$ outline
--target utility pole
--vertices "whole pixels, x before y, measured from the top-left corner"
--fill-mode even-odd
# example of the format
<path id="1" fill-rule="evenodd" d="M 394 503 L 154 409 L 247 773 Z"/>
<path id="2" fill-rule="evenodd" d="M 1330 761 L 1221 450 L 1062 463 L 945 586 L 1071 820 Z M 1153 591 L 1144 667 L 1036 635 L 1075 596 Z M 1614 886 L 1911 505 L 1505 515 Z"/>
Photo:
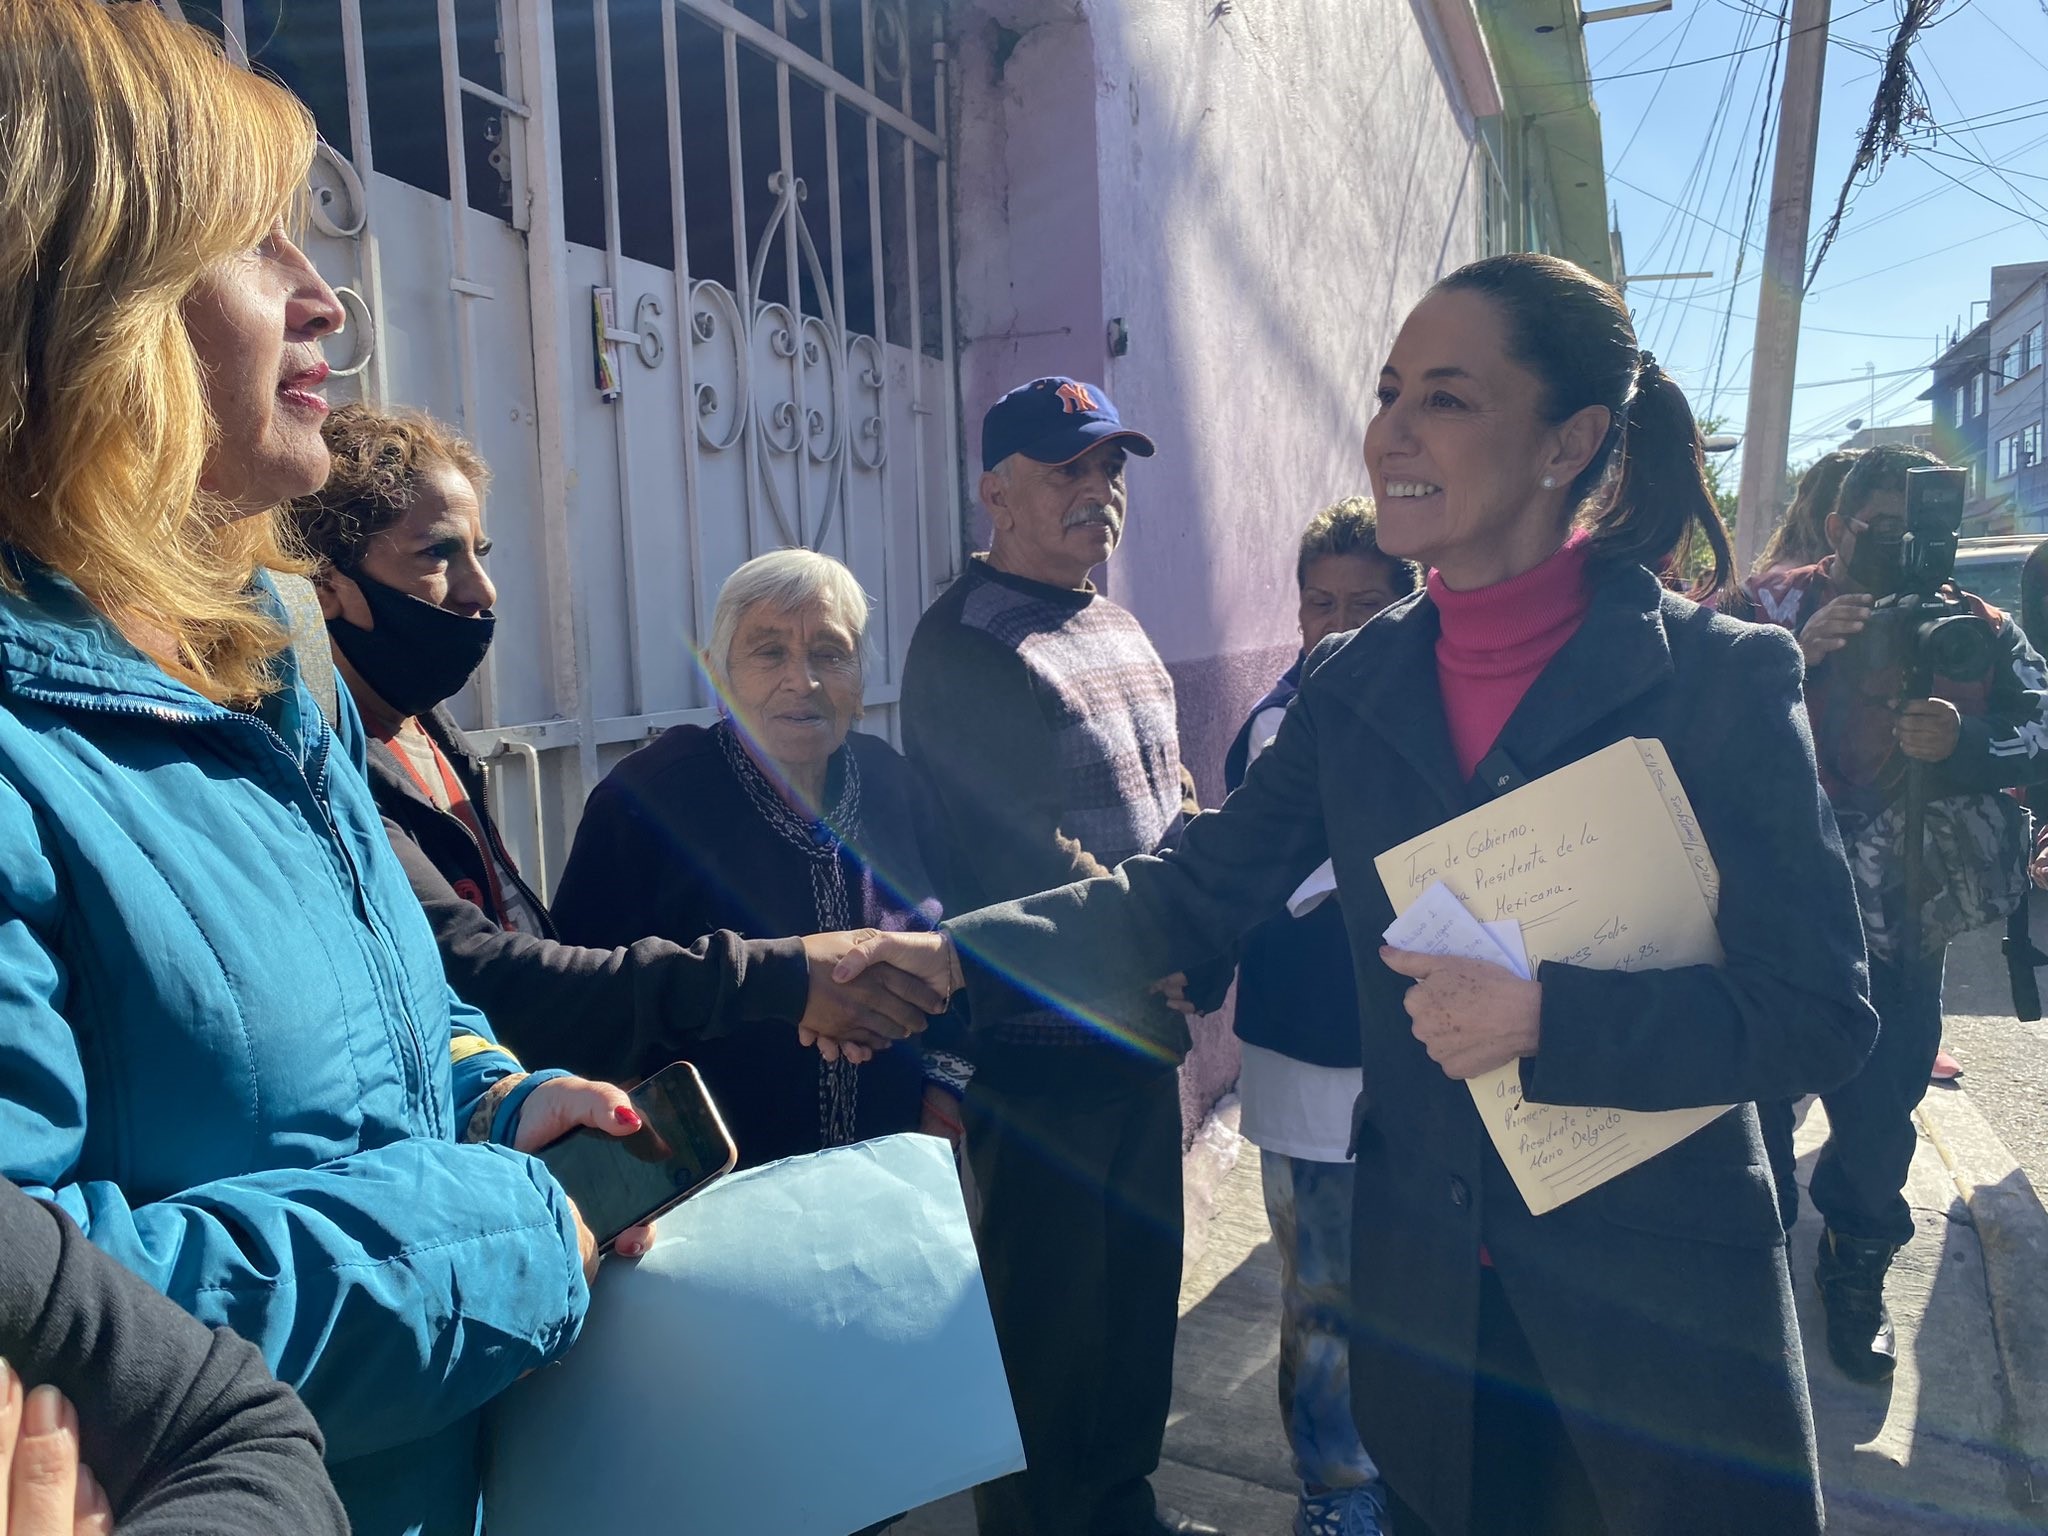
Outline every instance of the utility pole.
<path id="1" fill-rule="evenodd" d="M 1781 497 L 1788 456 L 1792 405 L 1830 6 L 1830 0 L 1794 0 L 1781 100 L 1738 503 L 1736 570 L 1748 571 L 1783 511 Z"/>

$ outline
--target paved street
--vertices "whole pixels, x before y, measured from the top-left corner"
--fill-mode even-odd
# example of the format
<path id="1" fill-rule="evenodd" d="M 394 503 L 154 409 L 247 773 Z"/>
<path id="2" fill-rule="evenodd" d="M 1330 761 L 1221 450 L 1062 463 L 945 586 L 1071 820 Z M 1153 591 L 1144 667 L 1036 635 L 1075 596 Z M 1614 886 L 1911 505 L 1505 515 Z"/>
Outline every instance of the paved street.
<path id="1" fill-rule="evenodd" d="M 2012 1017 L 2010 988 L 1996 930 L 1969 934 L 1952 946 L 1945 985 L 1946 1043 L 1965 1067 L 1964 1088 L 2038 1191 L 2048 1190 L 2048 1021 L 2021 1023 Z M 2036 946 L 2048 951 L 2048 894 L 2036 893 L 2033 905 L 2033 933 Z M 2037 974 L 2048 989 L 2048 968 Z"/>
<path id="2" fill-rule="evenodd" d="M 2005 1377 L 2012 1353 L 2000 1347 L 1984 1238 L 1940 1146 L 1923 1129 L 1908 1185 L 1919 1234 L 1896 1262 L 1889 1294 L 1902 1338 L 1900 1369 L 1888 1389 L 1859 1386 L 1836 1373 L 1819 1344 L 1821 1320 L 1811 1278 L 1817 1222 L 1808 1208 L 1793 1239 L 1794 1278 L 1803 1327 L 1816 1344 L 1807 1357 L 1832 1532 L 1845 1536 L 2006 1536 L 2048 1529 L 2048 1508 L 2020 1509 L 2031 1496 L 2010 1448 L 2037 1424 L 2016 1425 Z M 1274 1401 L 1279 1274 L 1259 1195 L 1257 1151 L 1213 1121 L 1190 1164 L 1192 1252 L 1184 1285 L 1174 1410 L 1158 1485 L 1170 1502 L 1221 1523 L 1233 1536 L 1285 1536 L 1290 1527 L 1293 1494 Z M 1958 954 L 1949 993 L 1983 1009 L 2003 1005 L 1995 939 L 1988 948 L 1974 941 Z M 902 1536 L 972 1536 L 972 1505 L 964 1495 L 918 1512 L 898 1528 Z M 1962 1040 L 1994 1042 L 2023 1058 L 2026 1037 L 2013 1022 L 1984 1015 L 1963 1019 Z M 1814 1103 L 1803 1114 L 1798 1139 L 1802 1182 L 1825 1135 L 1825 1113 Z M 1940 1092 L 1938 1128 L 1981 1122 L 1961 1093 Z M 2009 1311 L 2039 1330 L 2039 1305 L 2026 1294 L 2007 1298 Z M 2023 1115 L 2027 1094 L 2019 1087 L 1994 1097 L 2002 1115 Z M 1972 1095 L 1994 1069 L 1969 1067 Z M 2030 1062 L 2036 1104 L 2043 1064 Z"/>

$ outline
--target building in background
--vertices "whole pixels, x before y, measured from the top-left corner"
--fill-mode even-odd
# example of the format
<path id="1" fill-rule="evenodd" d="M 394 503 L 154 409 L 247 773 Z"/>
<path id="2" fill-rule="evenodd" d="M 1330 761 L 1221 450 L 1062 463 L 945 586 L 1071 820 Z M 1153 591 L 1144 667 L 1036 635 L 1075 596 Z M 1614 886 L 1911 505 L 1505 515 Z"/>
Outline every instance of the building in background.
<path id="1" fill-rule="evenodd" d="M 1207 798 L 1221 799 L 1221 755 L 1244 712 L 1294 653 L 1293 544 L 1314 510 L 1365 485 L 1360 448 L 1378 366 L 1404 313 L 1441 274 L 1490 250 L 1551 249 L 1612 278 L 1599 131 L 1577 8 L 1565 0 L 1288 0 L 344 0 L 160 0 L 241 47 L 309 102 L 322 130 L 308 249 L 348 302 L 352 324 L 330 359 L 368 399 L 426 407 L 474 437 L 495 471 L 488 509 L 502 614 L 490 665 L 456 710 L 489 752 L 514 850 L 545 892 L 589 791 L 614 762 L 674 723 L 712 719 L 717 701 L 696 660 L 721 580 L 753 553 L 801 543 L 847 560 L 875 600 L 865 728 L 893 735 L 899 666 L 916 618 L 976 546 L 974 429 L 985 406 L 1015 382 L 1054 371 L 1098 380 L 1162 451 L 1133 469 L 1133 514 L 1112 591 L 1144 621 L 1177 680 L 1185 753 Z M 1235 1076 L 1215 1023 L 1189 1077 L 1194 1108 Z"/>
<path id="2" fill-rule="evenodd" d="M 1992 270 L 1988 338 L 1990 392 L 1986 435 L 1990 493 L 2005 500 L 2012 532 L 2048 533 L 2048 457 L 2044 457 L 2044 433 L 2048 433 L 2048 357 L 2044 357 L 2044 333 L 2048 333 L 2048 262 L 1998 267 Z"/>
<path id="3" fill-rule="evenodd" d="M 1935 452 L 1936 432 L 1935 423 L 1923 421 L 1911 423 L 1895 423 L 1873 427 L 1861 427 L 1837 445 L 1838 449 L 1861 451 L 1880 446 L 1908 446 Z"/>
<path id="4" fill-rule="evenodd" d="M 1989 363 L 1989 321 L 1956 338 L 1932 365 L 1933 385 L 1918 398 L 1932 402 L 1932 450 L 1946 462 L 1971 472 L 1963 519 L 1963 534 L 1974 535 L 2011 531 L 2001 519 L 2003 504 L 1989 495 L 1987 456 L 1990 384 Z"/>

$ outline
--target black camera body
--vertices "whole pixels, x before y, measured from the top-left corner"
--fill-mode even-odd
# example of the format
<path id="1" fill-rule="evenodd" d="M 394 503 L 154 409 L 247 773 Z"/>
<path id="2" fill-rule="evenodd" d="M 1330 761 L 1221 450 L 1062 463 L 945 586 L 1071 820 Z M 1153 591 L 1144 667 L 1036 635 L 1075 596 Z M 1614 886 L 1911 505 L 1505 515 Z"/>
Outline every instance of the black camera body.
<path id="1" fill-rule="evenodd" d="M 1967 483 L 1966 470 L 1924 465 L 1906 470 L 1906 527 L 1901 543 L 1900 581 L 1893 591 L 1878 595 L 1869 619 L 1853 647 L 1859 667 L 1871 671 L 1898 670 L 1905 680 L 1905 697 L 1926 698 L 1934 677 L 1975 678 L 1989 670 L 1995 659 L 1995 633 L 1969 605 L 1947 591 L 1953 573 Z"/>

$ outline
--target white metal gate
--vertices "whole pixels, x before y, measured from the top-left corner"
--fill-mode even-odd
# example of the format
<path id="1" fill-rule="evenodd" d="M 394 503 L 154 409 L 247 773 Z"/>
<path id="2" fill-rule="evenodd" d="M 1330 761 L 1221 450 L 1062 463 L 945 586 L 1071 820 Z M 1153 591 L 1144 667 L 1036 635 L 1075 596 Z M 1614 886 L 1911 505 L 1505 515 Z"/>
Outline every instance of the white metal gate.
<path id="1" fill-rule="evenodd" d="M 719 583 L 747 557 L 798 543 L 846 560 L 872 598 L 867 726 L 893 733 L 900 664 L 918 613 L 955 570 L 961 540 L 948 200 L 945 55 L 936 0 L 162 0 L 166 7 L 214 29 L 309 100 L 323 128 L 308 248 L 349 305 L 354 337 L 335 342 L 331 359 L 371 400 L 418 405 L 459 424 L 480 446 L 495 474 L 487 511 L 501 621 L 490 664 L 458 711 L 495 752 L 508 833 L 535 874 L 558 866 L 583 799 L 610 762 L 674 723 L 712 718 L 715 700 L 696 660 Z"/>

